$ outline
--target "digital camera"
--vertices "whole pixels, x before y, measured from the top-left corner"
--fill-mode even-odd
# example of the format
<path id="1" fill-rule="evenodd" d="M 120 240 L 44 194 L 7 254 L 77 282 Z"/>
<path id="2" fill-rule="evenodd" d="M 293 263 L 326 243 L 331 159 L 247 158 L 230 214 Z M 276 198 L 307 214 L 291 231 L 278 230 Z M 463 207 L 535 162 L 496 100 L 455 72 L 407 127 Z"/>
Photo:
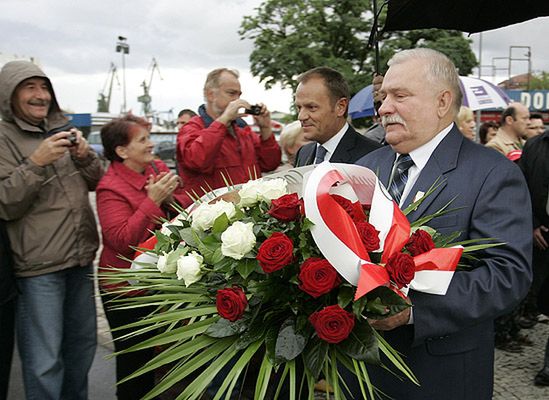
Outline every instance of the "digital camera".
<path id="1" fill-rule="evenodd" d="M 245 112 L 246 114 L 255 115 L 260 115 L 261 113 L 262 107 L 259 105 L 251 105 L 249 109 L 247 108 L 246 107 Z"/>

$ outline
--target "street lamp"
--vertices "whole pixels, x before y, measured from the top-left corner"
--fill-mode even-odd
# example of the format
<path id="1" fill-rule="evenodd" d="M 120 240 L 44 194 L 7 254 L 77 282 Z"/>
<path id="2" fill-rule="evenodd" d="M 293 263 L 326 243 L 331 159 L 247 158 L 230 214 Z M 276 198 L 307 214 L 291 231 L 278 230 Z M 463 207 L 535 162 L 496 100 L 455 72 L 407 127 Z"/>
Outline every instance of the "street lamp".
<path id="1" fill-rule="evenodd" d="M 125 55 L 129 53 L 129 44 L 126 43 L 127 38 L 122 36 L 118 36 L 118 41 L 116 45 L 116 53 L 120 52 L 122 57 L 123 84 L 123 98 L 122 113 L 126 113 L 126 90 L 125 67 Z"/>
<path id="2" fill-rule="evenodd" d="M 510 46 L 509 49 L 509 75 L 511 75 L 511 61 L 527 61 L 528 63 L 527 84 L 527 90 L 531 89 L 530 88 L 531 66 L 531 47 L 529 46 Z M 527 58 L 513 58 L 512 55 L 512 50 L 514 49 L 527 49 L 527 52 L 523 55 Z"/>

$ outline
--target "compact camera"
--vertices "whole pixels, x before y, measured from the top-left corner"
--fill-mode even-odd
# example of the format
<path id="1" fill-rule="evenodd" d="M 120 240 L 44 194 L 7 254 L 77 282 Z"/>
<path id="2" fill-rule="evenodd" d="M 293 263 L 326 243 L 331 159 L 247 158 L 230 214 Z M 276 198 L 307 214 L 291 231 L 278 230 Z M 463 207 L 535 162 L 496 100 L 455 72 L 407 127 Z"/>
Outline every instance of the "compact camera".
<path id="1" fill-rule="evenodd" d="M 67 137 L 67 140 L 69 140 L 71 148 L 72 146 L 76 146 L 78 142 L 76 132 L 71 132 L 71 135 Z"/>
<path id="2" fill-rule="evenodd" d="M 247 108 L 246 107 L 245 112 L 246 114 L 255 115 L 260 115 L 261 113 L 262 107 L 259 105 L 251 105 L 249 109 Z"/>
<path id="3" fill-rule="evenodd" d="M 70 130 L 75 128 L 71 124 L 67 124 L 60 127 L 48 131 L 47 136 L 51 136 L 59 132 L 67 131 L 71 131 L 71 135 L 66 138 L 68 139 L 70 143 L 70 147 L 77 145 L 77 137 L 75 132 Z"/>

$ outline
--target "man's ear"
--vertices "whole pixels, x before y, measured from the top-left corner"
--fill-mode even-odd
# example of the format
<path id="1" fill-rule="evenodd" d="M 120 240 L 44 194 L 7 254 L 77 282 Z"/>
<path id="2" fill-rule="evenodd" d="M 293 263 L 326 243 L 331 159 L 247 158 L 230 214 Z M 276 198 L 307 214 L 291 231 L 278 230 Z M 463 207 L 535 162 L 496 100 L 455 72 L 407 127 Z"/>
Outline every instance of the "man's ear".
<path id="1" fill-rule="evenodd" d="M 122 159 L 124 160 L 127 159 L 127 148 L 124 146 L 117 146 L 115 149 L 115 153 Z"/>
<path id="2" fill-rule="evenodd" d="M 213 102 L 214 98 L 214 88 L 209 88 L 204 91 L 204 94 L 207 101 L 208 102 L 210 103 Z"/>
<path id="3" fill-rule="evenodd" d="M 444 116 L 449 112 L 453 105 L 453 97 L 452 93 L 448 90 L 444 90 L 439 93 L 439 94 L 437 98 L 437 112 L 439 117 L 441 118 Z"/>
<path id="4" fill-rule="evenodd" d="M 349 101 L 348 100 L 347 98 L 341 98 L 337 100 L 335 107 L 336 111 L 336 115 L 339 117 L 344 117 L 347 110 Z"/>

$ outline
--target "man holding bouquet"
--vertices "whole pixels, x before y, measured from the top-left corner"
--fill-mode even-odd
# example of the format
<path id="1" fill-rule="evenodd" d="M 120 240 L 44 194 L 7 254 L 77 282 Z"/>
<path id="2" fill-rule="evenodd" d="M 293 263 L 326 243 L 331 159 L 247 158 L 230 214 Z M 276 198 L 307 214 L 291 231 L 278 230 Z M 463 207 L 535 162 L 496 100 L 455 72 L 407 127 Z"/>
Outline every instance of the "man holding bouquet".
<path id="1" fill-rule="evenodd" d="M 531 213 L 528 189 L 518 167 L 501 155 L 465 139 L 453 122 L 461 104 L 462 97 L 455 66 L 444 54 L 425 48 L 402 51 L 391 59 L 381 90 L 384 100 L 379 112 L 385 129 L 387 146 L 363 157 L 357 163 L 378 172 L 379 178 L 402 209 L 423 197 L 438 180 L 438 185 L 408 217 L 411 222 L 437 212 L 448 204 L 451 211 L 430 221 L 429 225 L 444 236 L 459 231 L 457 241 L 490 238 L 502 245 L 479 251 L 468 269 L 456 272 L 444 297 L 411 290 L 408 295 L 413 307 L 391 317 L 371 322 L 372 327 L 384 332 L 385 339 L 400 353 L 420 382 L 420 387 L 406 379 L 400 380 L 385 369 L 375 367 L 369 370 L 373 385 L 394 399 L 491 399 L 493 390 L 494 318 L 512 310 L 527 293 L 532 278 L 531 263 Z M 361 392 L 355 379 L 350 388 L 355 396 Z"/>

